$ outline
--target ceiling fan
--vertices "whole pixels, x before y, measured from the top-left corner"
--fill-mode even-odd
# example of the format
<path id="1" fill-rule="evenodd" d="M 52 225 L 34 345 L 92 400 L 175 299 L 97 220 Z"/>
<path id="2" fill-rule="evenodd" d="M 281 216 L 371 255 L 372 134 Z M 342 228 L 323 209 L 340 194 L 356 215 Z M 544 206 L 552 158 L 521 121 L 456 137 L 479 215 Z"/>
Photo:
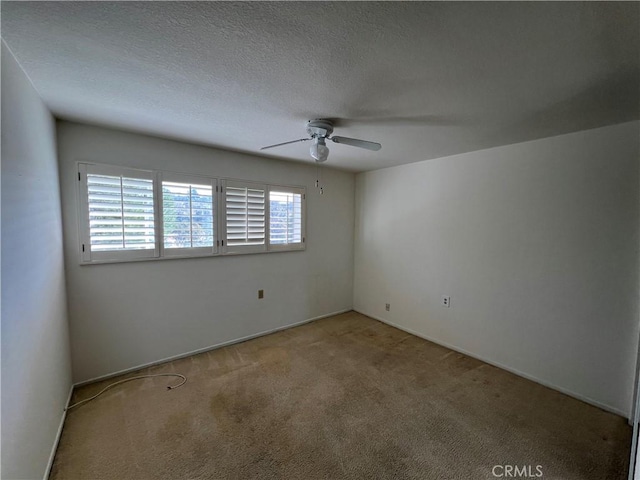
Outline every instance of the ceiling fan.
<path id="1" fill-rule="evenodd" d="M 333 122 L 326 119 L 316 119 L 307 122 L 306 128 L 309 138 L 305 138 L 263 147 L 259 150 L 263 150 L 290 144 L 312 140 L 313 143 L 310 149 L 311 156 L 318 162 L 323 162 L 328 159 L 329 149 L 326 145 L 326 140 L 330 140 L 335 143 L 348 145 L 375 151 L 381 150 L 381 144 L 373 142 L 339 136 L 330 136 L 333 132 Z"/>

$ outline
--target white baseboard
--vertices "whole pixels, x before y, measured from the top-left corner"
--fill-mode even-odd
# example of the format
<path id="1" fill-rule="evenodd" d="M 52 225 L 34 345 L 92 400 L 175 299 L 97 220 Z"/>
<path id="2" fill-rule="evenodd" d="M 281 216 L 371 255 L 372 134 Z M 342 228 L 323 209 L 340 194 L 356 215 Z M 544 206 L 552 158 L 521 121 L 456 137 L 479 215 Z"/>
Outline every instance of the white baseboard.
<path id="1" fill-rule="evenodd" d="M 624 418 L 628 418 L 628 413 L 572 391 L 545 381 L 526 373 L 483 357 L 458 347 L 428 336 L 390 321 L 353 308 L 355 311 L 393 327 L 429 341 L 476 359 L 534 382 L 557 391 L 604 410 L 620 416 Z"/>
<path id="2" fill-rule="evenodd" d="M 322 315 L 291 324 L 260 332 L 236 339 L 223 342 L 202 348 L 154 361 L 114 372 L 90 379 L 75 383 L 73 387 L 78 387 L 104 380 L 142 369 L 173 361 L 190 356 L 246 341 L 298 326 L 324 318 L 352 311 L 352 308 L 346 309 Z"/>
<path id="3" fill-rule="evenodd" d="M 65 405 L 65 407 L 63 410 L 61 418 L 57 432 L 52 448 L 47 466 L 44 475 L 43 480 L 48 480 L 50 475 L 58 445 L 60 440 L 67 412 L 66 408 L 69 406 L 72 395 L 74 389 L 74 385 L 71 385 Z"/>

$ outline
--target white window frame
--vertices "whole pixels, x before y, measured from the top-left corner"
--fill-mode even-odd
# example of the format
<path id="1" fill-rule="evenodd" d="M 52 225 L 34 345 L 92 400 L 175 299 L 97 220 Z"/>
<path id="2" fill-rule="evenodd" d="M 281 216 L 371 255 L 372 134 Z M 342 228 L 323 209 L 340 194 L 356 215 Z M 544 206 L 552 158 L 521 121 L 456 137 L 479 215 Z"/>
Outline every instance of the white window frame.
<path id="1" fill-rule="evenodd" d="M 297 243 L 275 244 L 270 243 L 271 234 L 270 230 L 271 222 L 271 214 L 267 219 L 267 233 L 268 231 L 267 242 L 269 251 L 281 251 L 304 250 L 306 247 L 306 189 L 303 187 L 296 187 L 280 185 L 268 185 L 267 192 L 267 198 L 266 200 L 270 207 L 270 197 L 271 191 L 298 194 L 301 196 L 301 241 Z"/>
<path id="2" fill-rule="evenodd" d="M 78 163 L 79 198 L 78 221 L 80 244 L 79 243 L 81 263 L 88 263 L 118 261 L 126 261 L 157 258 L 159 254 L 159 240 L 157 227 L 159 222 L 158 197 L 158 184 L 155 172 L 151 171 L 107 165 L 101 165 L 89 163 Z M 152 181 L 154 196 L 154 249 L 91 251 L 87 174 L 91 174 L 111 176 L 125 176 L 129 178 L 137 178 Z"/>
<path id="3" fill-rule="evenodd" d="M 156 230 L 160 238 L 160 253 L 161 257 L 181 258 L 199 256 L 210 256 L 218 254 L 218 246 L 220 242 L 220 232 L 218 219 L 219 215 L 219 206 L 220 200 L 218 194 L 218 182 L 217 178 L 210 177 L 199 175 L 188 175 L 170 172 L 158 172 L 158 192 L 159 202 L 158 211 L 160 218 L 160 222 Z M 162 187 L 163 181 L 188 184 L 210 185 L 212 189 L 213 229 L 214 227 L 213 244 L 211 247 L 169 248 L 164 246 L 164 197 Z"/>
<path id="4" fill-rule="evenodd" d="M 78 220 L 79 256 L 81 265 L 181 258 L 295 251 L 306 250 L 306 188 L 301 186 L 280 185 L 232 179 L 222 179 L 205 175 L 187 174 L 92 163 L 93 162 L 77 162 L 78 187 L 76 191 L 78 208 L 77 215 Z M 154 209 L 153 219 L 154 225 L 154 249 L 144 249 L 91 251 L 87 174 L 92 174 L 144 179 L 152 181 Z M 212 189 L 214 240 L 212 247 L 164 248 L 164 230 L 162 181 L 181 183 L 211 185 Z M 265 232 L 264 243 L 257 245 L 227 245 L 226 186 L 263 190 L 265 199 L 264 210 Z M 271 244 L 270 191 L 302 194 L 301 214 L 301 243 Z"/>
<path id="5" fill-rule="evenodd" d="M 269 234 L 268 228 L 269 218 L 268 192 L 266 184 L 239 180 L 225 179 L 222 182 L 220 201 L 222 230 L 222 253 L 227 254 L 262 253 L 267 251 L 268 238 Z M 264 191 L 265 200 L 265 236 L 264 243 L 259 245 L 229 245 L 227 231 L 227 207 L 226 203 L 227 187 L 240 188 L 247 188 Z"/>

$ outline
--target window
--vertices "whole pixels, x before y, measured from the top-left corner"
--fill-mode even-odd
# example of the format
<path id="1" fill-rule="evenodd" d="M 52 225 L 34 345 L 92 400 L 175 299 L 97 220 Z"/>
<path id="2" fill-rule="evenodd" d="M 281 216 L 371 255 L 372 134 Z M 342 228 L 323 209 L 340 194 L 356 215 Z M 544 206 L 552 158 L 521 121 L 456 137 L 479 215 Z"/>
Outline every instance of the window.
<path id="1" fill-rule="evenodd" d="M 226 240 L 225 253 L 239 253 L 260 252 L 266 250 L 266 220 L 267 216 L 265 200 L 265 185 L 227 180 L 223 188 L 225 203 L 225 234 Z"/>
<path id="2" fill-rule="evenodd" d="M 163 228 L 162 239 L 163 253 L 168 256 L 175 255 L 183 256 L 201 254 L 214 254 L 217 250 L 215 204 L 216 180 L 202 177 L 190 177 L 173 174 L 162 173 L 162 224 Z"/>
<path id="3" fill-rule="evenodd" d="M 81 227 L 83 231 L 82 252 L 84 261 L 144 258 L 155 257 L 158 253 L 155 230 L 154 176 L 152 172 L 114 167 L 91 165 L 80 165 L 79 179 L 84 188 L 81 200 L 85 214 L 81 220 Z"/>
<path id="4" fill-rule="evenodd" d="M 301 187 L 279 186 L 236 180 L 221 180 L 219 189 L 217 179 L 205 176 L 133 169 L 113 166 L 78 163 L 80 254 L 82 263 L 120 262 L 146 259 L 270 252 L 274 251 L 301 250 L 305 249 L 305 189 Z"/>
<path id="5" fill-rule="evenodd" d="M 269 186 L 269 242 L 271 250 L 303 248 L 304 244 L 304 240 L 303 233 L 304 229 L 303 222 L 303 201 L 305 197 L 304 189 L 288 187 Z"/>

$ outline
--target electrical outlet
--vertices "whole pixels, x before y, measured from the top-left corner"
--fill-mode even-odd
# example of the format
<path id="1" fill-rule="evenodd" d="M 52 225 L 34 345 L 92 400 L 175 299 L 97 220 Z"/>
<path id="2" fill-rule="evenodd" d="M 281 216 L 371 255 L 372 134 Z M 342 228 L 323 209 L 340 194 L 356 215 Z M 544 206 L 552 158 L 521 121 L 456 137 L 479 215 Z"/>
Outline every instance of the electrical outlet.
<path id="1" fill-rule="evenodd" d="M 263 299 L 264 297 L 264 290 L 260 289 L 259 291 L 258 289 L 258 299 Z"/>
<path id="2" fill-rule="evenodd" d="M 450 306 L 451 301 L 450 296 L 444 295 L 442 295 L 441 300 L 441 306 L 449 308 Z"/>
<path id="3" fill-rule="evenodd" d="M 390 304 L 388 303 L 385 304 L 385 309 L 386 311 L 390 311 Z"/>

